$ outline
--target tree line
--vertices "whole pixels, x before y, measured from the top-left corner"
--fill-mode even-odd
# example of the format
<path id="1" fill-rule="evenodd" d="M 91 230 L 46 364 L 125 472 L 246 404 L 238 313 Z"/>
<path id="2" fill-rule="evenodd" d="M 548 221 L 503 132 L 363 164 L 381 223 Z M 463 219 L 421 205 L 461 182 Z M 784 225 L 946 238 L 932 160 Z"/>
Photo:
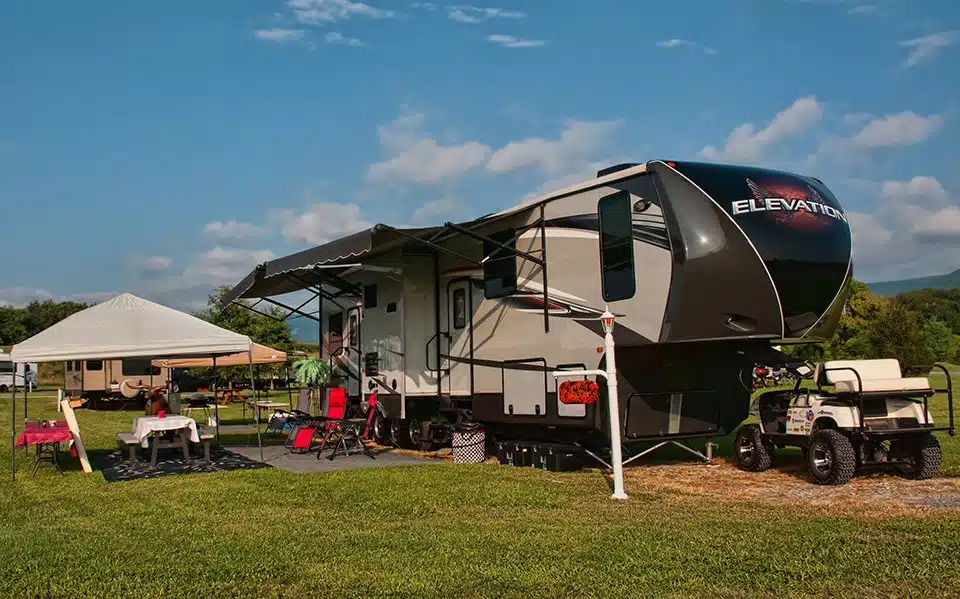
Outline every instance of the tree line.
<path id="1" fill-rule="evenodd" d="M 851 283 L 851 291 L 834 336 L 826 343 L 784 347 L 787 353 L 815 362 L 834 359 L 854 359 L 897 358 L 904 367 L 911 365 L 928 365 L 934 362 L 960 362 L 960 289 L 921 289 L 903 293 L 891 298 L 872 294 L 865 283 L 855 280 Z"/>

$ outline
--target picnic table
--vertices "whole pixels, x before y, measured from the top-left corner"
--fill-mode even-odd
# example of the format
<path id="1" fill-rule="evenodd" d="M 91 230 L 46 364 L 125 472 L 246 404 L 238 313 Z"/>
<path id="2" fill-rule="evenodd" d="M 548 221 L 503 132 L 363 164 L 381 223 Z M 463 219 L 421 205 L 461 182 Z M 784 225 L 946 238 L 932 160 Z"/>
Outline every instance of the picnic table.
<path id="1" fill-rule="evenodd" d="M 134 421 L 132 434 L 135 440 L 140 442 L 143 448 L 149 447 L 151 438 L 153 441 L 151 459 L 151 465 L 156 465 L 158 450 L 162 448 L 182 447 L 185 461 L 190 459 L 188 441 L 200 443 L 200 437 L 195 420 L 186 416 L 174 415 L 166 415 L 163 419 L 158 416 L 137 416 Z M 176 437 L 172 442 L 163 437 L 169 432 L 174 432 Z"/>
<path id="2" fill-rule="evenodd" d="M 37 474 L 41 462 L 52 462 L 58 472 L 63 473 L 58 463 L 59 451 L 59 443 L 72 440 L 72 434 L 68 427 L 67 421 L 53 421 L 53 426 L 43 426 L 40 421 L 29 421 L 25 423 L 24 430 L 15 442 L 15 447 L 36 445 L 36 452 L 33 462 L 33 477 Z"/>

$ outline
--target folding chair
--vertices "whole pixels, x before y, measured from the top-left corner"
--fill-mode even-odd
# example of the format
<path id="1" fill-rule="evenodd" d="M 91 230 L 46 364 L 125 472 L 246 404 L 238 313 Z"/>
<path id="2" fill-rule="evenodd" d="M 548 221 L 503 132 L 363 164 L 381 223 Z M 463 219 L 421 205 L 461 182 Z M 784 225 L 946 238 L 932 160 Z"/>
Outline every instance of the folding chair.
<path id="1" fill-rule="evenodd" d="M 337 420 L 343 419 L 347 405 L 346 390 L 341 388 L 328 389 L 322 407 L 322 413 L 317 416 L 299 416 L 289 434 L 285 444 L 292 453 L 308 453 L 316 447 L 314 441 L 318 435 L 324 435 L 320 450 L 321 452 L 329 437 L 328 433 Z"/>
<path id="2" fill-rule="evenodd" d="M 293 411 L 278 409 L 270 416 L 264 432 L 281 432 L 288 426 L 295 428 L 298 423 L 308 420 L 312 417 L 310 413 L 311 393 L 309 389 L 301 389 L 298 395 L 297 406 Z M 253 409 L 259 409 L 255 405 Z"/>
<path id="3" fill-rule="evenodd" d="M 346 456 L 350 456 L 350 444 L 372 459 L 377 457 L 365 444 L 372 429 L 372 422 L 376 413 L 377 391 L 368 400 L 369 408 L 366 419 L 343 419 L 335 424 L 335 431 L 328 432 L 328 437 L 333 433 L 338 433 L 338 437 L 333 451 L 328 459 L 332 461 L 341 449 Z M 365 422 L 365 427 L 363 433 L 359 433 L 359 426 Z M 324 449 L 322 445 L 317 458 Z"/>

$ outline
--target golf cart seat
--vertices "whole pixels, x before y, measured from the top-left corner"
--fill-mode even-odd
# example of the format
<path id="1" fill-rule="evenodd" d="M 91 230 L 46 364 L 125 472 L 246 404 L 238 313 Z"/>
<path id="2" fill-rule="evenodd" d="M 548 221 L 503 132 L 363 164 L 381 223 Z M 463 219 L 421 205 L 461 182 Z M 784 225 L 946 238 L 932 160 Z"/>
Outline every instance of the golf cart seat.
<path id="1" fill-rule="evenodd" d="M 923 394 L 933 394 L 930 384 L 926 377 L 902 377 L 899 361 L 895 359 L 875 359 L 871 360 L 836 360 L 817 365 L 815 379 L 818 385 L 829 384 L 834 386 L 836 393 L 886 393 L 897 394 L 915 392 Z"/>

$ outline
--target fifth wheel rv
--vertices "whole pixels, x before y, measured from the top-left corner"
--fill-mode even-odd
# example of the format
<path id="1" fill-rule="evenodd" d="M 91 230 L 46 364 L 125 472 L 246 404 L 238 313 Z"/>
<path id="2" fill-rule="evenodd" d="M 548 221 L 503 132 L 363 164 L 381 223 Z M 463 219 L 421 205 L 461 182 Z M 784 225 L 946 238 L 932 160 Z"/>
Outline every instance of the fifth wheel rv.
<path id="1" fill-rule="evenodd" d="M 723 436 L 748 416 L 753 365 L 787 361 L 772 345 L 826 340 L 840 317 L 851 275 L 851 237 L 846 217 L 835 197 L 819 179 L 790 173 L 738 166 L 659 160 L 609 167 L 593 179 L 476 220 L 420 229 L 403 229 L 381 224 L 327 244 L 261 264 L 230 292 L 227 302 L 251 299 L 287 308 L 291 315 L 307 316 L 342 340 L 332 359 L 352 378 L 347 388 L 356 406 L 377 395 L 376 435 L 406 444 L 444 439 L 450 423 L 470 418 L 497 439 L 561 442 L 600 446 L 609 438 L 604 385 L 595 404 L 570 404 L 560 401 L 555 370 L 604 368 L 603 333 L 598 317 L 607 308 L 616 315 L 615 340 L 623 438 L 626 442 Z M 320 300 L 319 314 L 283 303 L 291 293 L 307 291 Z"/>

